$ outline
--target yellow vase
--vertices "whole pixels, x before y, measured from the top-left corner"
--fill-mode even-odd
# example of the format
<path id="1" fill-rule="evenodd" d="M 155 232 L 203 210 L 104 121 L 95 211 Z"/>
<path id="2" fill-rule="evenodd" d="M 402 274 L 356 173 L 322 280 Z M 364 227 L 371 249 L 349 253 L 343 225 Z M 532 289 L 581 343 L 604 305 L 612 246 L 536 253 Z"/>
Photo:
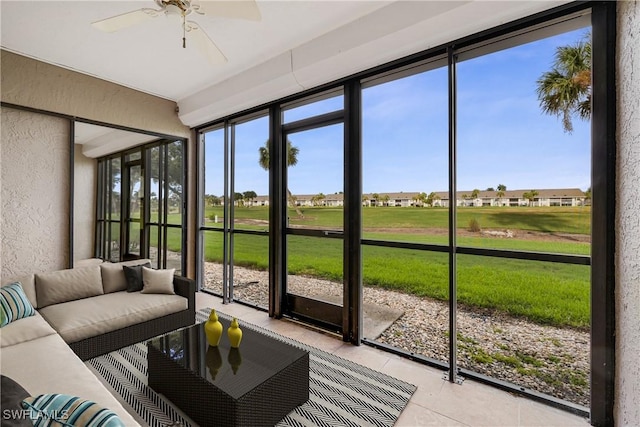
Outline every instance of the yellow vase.
<path id="1" fill-rule="evenodd" d="M 206 355 L 206 364 L 208 368 L 210 376 L 211 376 L 212 380 L 215 380 L 218 373 L 223 363 L 223 362 L 219 348 L 210 346 L 207 350 Z"/>
<path id="2" fill-rule="evenodd" d="M 238 348 L 230 348 L 229 351 L 227 360 L 230 365 L 232 369 L 233 374 L 236 375 L 239 369 L 242 362 L 242 358 L 241 356 L 240 349 Z"/>
<path id="3" fill-rule="evenodd" d="M 205 323 L 204 328 L 207 339 L 209 345 L 215 347 L 219 345 L 223 330 L 223 325 L 219 322 L 218 317 L 214 309 L 212 309 L 208 319 Z"/>
<path id="4" fill-rule="evenodd" d="M 238 348 L 240 344 L 242 337 L 242 331 L 239 327 L 237 319 L 233 318 L 230 326 L 227 332 L 231 348 Z"/>

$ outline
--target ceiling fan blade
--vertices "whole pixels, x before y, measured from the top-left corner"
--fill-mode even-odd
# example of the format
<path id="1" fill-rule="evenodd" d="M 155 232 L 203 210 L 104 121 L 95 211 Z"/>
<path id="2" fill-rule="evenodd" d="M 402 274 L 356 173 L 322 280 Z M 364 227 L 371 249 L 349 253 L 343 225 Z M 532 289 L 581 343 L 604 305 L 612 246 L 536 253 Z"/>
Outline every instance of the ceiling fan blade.
<path id="1" fill-rule="evenodd" d="M 193 45 L 212 65 L 219 65 L 227 62 L 227 58 L 225 56 L 206 33 L 196 22 L 191 21 L 187 21 L 185 25 L 185 29 L 187 33 L 187 45 Z"/>
<path id="2" fill-rule="evenodd" d="M 255 0 L 199 0 L 197 3 L 192 5 L 193 9 L 199 12 L 209 16 L 240 19 L 255 21 L 261 21 L 261 15 Z"/>
<path id="3" fill-rule="evenodd" d="M 99 30 L 110 33 L 126 28 L 130 27 L 139 23 L 147 21 L 158 16 L 161 11 L 154 10 L 154 9 L 145 8 L 115 16 L 91 23 L 91 25 Z"/>

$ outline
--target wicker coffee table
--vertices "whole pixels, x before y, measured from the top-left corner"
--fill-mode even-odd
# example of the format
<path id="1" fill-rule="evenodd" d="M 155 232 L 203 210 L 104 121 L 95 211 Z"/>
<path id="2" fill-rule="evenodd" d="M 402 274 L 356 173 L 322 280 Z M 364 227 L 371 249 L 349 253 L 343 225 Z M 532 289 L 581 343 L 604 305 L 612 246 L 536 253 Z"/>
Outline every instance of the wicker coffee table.
<path id="1" fill-rule="evenodd" d="M 218 347 L 208 347 L 202 323 L 148 341 L 148 376 L 149 386 L 172 402 L 194 421 L 202 426 L 273 426 L 295 408 L 309 399 L 309 356 L 308 352 L 244 327 L 240 349 L 231 349 L 225 332 Z M 220 318 L 226 332 L 230 322 Z"/>

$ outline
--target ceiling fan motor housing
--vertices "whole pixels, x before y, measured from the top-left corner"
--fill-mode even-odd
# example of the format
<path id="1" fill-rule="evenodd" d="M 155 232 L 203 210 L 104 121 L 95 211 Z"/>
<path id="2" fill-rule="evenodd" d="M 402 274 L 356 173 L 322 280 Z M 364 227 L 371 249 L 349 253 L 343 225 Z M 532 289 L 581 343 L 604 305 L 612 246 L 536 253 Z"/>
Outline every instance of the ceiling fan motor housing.
<path id="1" fill-rule="evenodd" d="M 191 7 L 191 0 L 155 0 L 159 7 L 163 9 L 166 15 L 170 15 L 185 16 L 191 13 L 193 10 Z"/>

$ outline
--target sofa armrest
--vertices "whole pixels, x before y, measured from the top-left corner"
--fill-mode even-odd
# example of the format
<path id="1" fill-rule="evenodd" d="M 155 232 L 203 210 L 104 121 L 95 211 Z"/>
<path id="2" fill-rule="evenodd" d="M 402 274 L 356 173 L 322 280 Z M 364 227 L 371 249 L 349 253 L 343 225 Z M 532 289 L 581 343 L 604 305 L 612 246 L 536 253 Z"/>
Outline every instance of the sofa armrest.
<path id="1" fill-rule="evenodd" d="M 184 297 L 188 299 L 188 309 L 195 311 L 195 281 L 191 279 L 185 277 L 179 276 L 174 276 L 174 290 L 176 294 Z"/>

